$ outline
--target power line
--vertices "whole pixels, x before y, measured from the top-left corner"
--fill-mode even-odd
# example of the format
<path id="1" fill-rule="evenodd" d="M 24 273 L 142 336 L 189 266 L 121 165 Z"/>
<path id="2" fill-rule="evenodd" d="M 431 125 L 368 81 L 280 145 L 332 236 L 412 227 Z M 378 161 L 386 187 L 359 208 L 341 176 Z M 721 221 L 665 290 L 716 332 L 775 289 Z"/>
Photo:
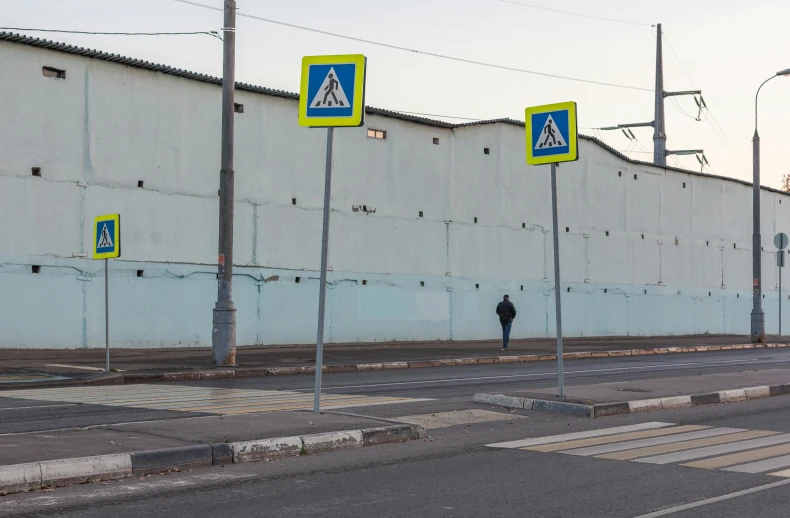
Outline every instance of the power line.
<path id="1" fill-rule="evenodd" d="M 248 18 L 287 27 L 358 42 L 376 46 L 458 62 L 509 71 L 551 78 L 617 88 L 649 92 L 653 89 L 573 77 L 559 75 L 512 67 L 479 61 L 414 49 L 386 43 L 331 32 L 257 16 L 238 12 L 237 16 Z M 220 12 L 224 9 L 186 0 L 172 0 L 176 2 Z"/>
<path id="2" fill-rule="evenodd" d="M 0 27 L 0 30 L 35 32 L 58 33 L 92 35 L 111 35 L 134 36 L 170 36 L 193 35 L 207 35 L 221 39 L 217 31 L 203 31 L 181 32 L 108 32 L 86 31 L 63 30 L 55 29 L 22 28 L 14 27 Z"/>
<path id="3" fill-rule="evenodd" d="M 649 24 L 625 20 L 602 17 L 560 10 L 516 2 L 511 0 L 500 0 L 501 2 L 516 5 L 523 7 L 547 11 L 568 15 L 612 22 L 641 26 L 652 26 Z"/>

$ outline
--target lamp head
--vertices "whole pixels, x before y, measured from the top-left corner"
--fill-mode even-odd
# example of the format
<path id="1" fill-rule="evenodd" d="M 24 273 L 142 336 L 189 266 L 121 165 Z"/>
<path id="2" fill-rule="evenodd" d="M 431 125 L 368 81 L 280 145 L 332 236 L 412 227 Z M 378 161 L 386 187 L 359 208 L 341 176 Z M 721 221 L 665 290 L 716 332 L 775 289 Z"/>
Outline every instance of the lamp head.
<path id="1" fill-rule="evenodd" d="M 790 76 L 790 68 L 784 70 L 782 70 L 776 73 L 777 76 Z"/>

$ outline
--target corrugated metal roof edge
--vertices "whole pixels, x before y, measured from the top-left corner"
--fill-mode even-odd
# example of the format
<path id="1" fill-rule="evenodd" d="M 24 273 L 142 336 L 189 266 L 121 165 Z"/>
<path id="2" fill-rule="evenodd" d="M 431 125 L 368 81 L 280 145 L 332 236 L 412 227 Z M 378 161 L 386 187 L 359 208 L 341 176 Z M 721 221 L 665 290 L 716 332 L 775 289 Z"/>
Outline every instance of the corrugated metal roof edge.
<path id="1" fill-rule="evenodd" d="M 222 79 L 216 77 L 105 52 L 23 35 L 18 33 L 0 32 L 0 41 L 15 43 L 112 62 L 128 66 L 212 84 L 221 85 Z M 367 113 L 450 129 L 462 128 L 479 125 L 503 123 L 523 127 L 525 123 L 513 119 L 503 118 L 457 124 L 405 114 L 394 111 L 372 107 L 366 107 Z M 298 94 L 245 83 L 236 83 L 239 90 L 297 100 Z M 580 135 L 580 138 L 594 143 L 628 163 L 651 167 L 660 167 L 648 162 L 633 159 L 616 150 L 596 137 Z M 668 166 L 662 169 L 698 176 L 739 183 L 743 185 L 752 186 L 752 182 Z M 782 194 L 789 194 L 783 191 L 762 185 L 761 190 Z"/>

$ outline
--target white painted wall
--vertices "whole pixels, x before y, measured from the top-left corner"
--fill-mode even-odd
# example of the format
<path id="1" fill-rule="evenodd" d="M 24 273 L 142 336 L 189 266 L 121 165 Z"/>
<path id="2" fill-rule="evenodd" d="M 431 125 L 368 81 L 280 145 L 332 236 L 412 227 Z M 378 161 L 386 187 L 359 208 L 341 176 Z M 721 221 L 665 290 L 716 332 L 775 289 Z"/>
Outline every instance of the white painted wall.
<path id="1" fill-rule="evenodd" d="M 103 345 L 103 264 L 89 260 L 94 215 L 115 212 L 122 214 L 123 258 L 111 262 L 112 344 L 118 346 L 189 346 L 210 344 L 211 312 L 216 294 L 217 193 L 219 161 L 220 88 L 216 85 L 25 45 L 0 42 L 0 143 L 0 347 L 86 347 Z M 493 307 L 507 291 L 519 309 L 514 337 L 537 337 L 554 335 L 552 239 L 548 167 L 526 166 L 523 128 L 505 122 L 450 129 L 370 114 L 365 128 L 337 130 L 335 140 L 327 333 L 330 341 L 469 340 L 496 338 L 500 332 Z M 565 334 L 571 336 L 748 333 L 751 302 L 751 187 L 742 183 L 629 163 L 589 140 L 580 141 L 580 161 L 559 167 L 559 212 Z M 235 295 L 239 344 L 309 343 L 315 339 L 326 132 L 298 127 L 295 100 L 239 90 L 245 113 L 236 115 Z M 764 283 L 767 327 L 776 330 L 776 282 L 772 234 L 787 229 L 790 197 L 763 190 Z M 65 81 L 43 77 L 42 65 L 67 70 Z M 386 141 L 366 138 L 368 127 L 387 131 Z M 31 167 L 41 167 L 42 178 L 31 177 Z M 40 274 L 31 274 L 31 265 L 42 265 Z"/>

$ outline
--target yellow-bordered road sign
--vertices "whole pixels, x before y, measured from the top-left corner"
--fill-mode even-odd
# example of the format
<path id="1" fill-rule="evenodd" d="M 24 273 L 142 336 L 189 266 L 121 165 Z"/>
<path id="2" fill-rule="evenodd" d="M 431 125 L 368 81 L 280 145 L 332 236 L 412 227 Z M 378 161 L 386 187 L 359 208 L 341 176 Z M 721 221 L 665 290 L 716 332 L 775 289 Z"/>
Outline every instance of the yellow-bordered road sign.
<path id="1" fill-rule="evenodd" d="M 93 259 L 103 259 L 116 258 L 121 256 L 121 245 L 120 218 L 120 214 L 110 214 L 96 217 L 94 225 L 94 246 Z"/>
<path id="2" fill-rule="evenodd" d="M 531 165 L 537 165 L 573 161 L 578 160 L 578 138 L 576 102 L 565 102 L 526 108 L 525 113 L 526 143 L 526 162 Z"/>
<path id="3" fill-rule="evenodd" d="M 311 56 L 303 56 L 299 108 L 299 125 L 309 127 L 355 127 L 362 126 L 364 122 L 364 99 L 366 64 L 366 56 L 359 54 L 347 55 Z"/>

